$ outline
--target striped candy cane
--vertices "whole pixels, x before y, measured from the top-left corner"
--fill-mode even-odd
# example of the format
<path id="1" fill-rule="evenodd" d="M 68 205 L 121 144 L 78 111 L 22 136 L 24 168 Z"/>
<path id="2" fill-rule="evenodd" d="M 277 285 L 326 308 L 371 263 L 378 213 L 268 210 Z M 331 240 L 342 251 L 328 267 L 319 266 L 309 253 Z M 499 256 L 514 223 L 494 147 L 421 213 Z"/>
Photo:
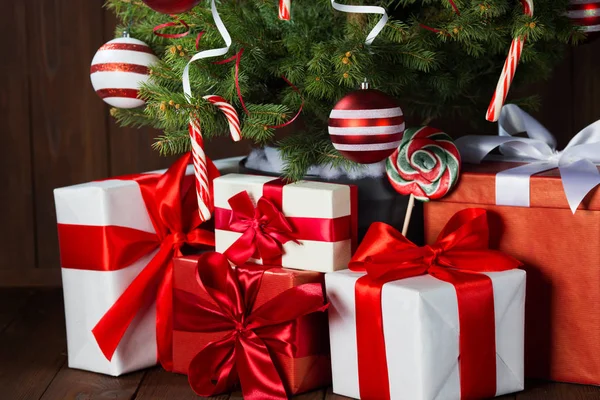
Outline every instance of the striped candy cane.
<path id="1" fill-rule="evenodd" d="M 279 0 L 279 19 L 282 20 L 290 20 L 291 18 L 290 12 L 291 6 L 291 0 Z"/>
<path id="2" fill-rule="evenodd" d="M 213 203 L 211 195 L 210 184 L 207 166 L 207 162 L 199 118 L 190 119 L 189 131 L 192 147 L 192 154 L 196 183 L 196 188 L 199 212 L 203 221 L 210 220 L 213 209 Z M 225 116 L 228 122 L 232 139 L 235 141 L 241 140 L 241 131 L 239 118 L 236 110 L 222 97 L 215 95 L 209 95 L 202 97 L 218 108 Z"/>
<path id="3" fill-rule="evenodd" d="M 228 122 L 230 129 L 230 135 L 234 141 L 241 141 L 241 133 L 240 122 L 239 117 L 235 108 L 228 103 L 223 97 L 215 95 L 208 95 L 203 97 L 205 99 L 217 107 L 220 111 L 224 113 Z"/>
<path id="4" fill-rule="evenodd" d="M 197 194 L 199 214 L 203 222 L 211 218 L 213 207 L 213 203 L 210 188 L 210 180 L 208 172 L 207 159 L 204 149 L 204 144 L 201 131 L 200 121 L 196 118 L 190 118 L 189 131 L 192 147 L 192 152 L 196 181 Z M 189 72 L 190 64 L 198 60 L 205 58 L 221 56 L 227 54 L 232 43 L 231 38 L 217 11 L 215 0 L 211 0 L 211 12 L 216 26 L 225 43 L 225 47 L 206 50 L 199 52 L 192 57 L 184 69 L 182 79 L 184 93 L 190 103 L 193 95 L 192 94 Z M 235 142 L 241 139 L 240 123 L 237 113 L 233 107 L 229 104 L 222 97 L 214 95 L 210 95 L 203 98 L 215 105 L 226 116 L 230 129 L 231 136 Z"/>
<path id="5" fill-rule="evenodd" d="M 202 221 L 206 221 L 210 219 L 212 214 L 211 199 L 209 185 L 209 179 L 208 175 L 206 155 L 204 151 L 204 144 L 201 132 L 199 120 L 196 118 L 194 119 L 190 119 L 189 131 L 191 142 L 193 163 L 196 182 L 196 190 L 199 213 Z"/>
<path id="6" fill-rule="evenodd" d="M 512 43 L 495 91 L 493 95 L 486 115 L 486 119 L 493 122 L 497 121 L 502 107 L 506 99 L 510 86 L 512 82 L 522 53 L 525 37 L 518 37 L 513 39 Z M 522 4 L 524 9 L 524 13 L 529 16 L 533 15 L 533 0 L 522 0 Z"/>

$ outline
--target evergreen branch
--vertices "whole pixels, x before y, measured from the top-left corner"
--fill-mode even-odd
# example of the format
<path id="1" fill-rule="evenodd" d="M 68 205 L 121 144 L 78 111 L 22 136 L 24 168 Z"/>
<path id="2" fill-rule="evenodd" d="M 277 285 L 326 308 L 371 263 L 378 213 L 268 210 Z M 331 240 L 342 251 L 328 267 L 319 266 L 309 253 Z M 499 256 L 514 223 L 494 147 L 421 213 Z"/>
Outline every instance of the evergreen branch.
<path id="1" fill-rule="evenodd" d="M 187 152 L 191 150 L 191 143 L 188 131 L 177 131 L 175 132 L 171 132 L 167 135 L 162 135 L 155 139 L 155 143 L 151 146 L 163 156 L 170 155 L 179 154 Z"/>
<path id="2" fill-rule="evenodd" d="M 489 98 L 494 89 L 512 39 L 520 35 L 527 38 L 514 84 L 515 88 L 549 76 L 553 67 L 564 52 L 564 45 L 579 43 L 585 36 L 564 14 L 566 0 L 548 0 L 536 3 L 535 16 L 527 16 L 510 0 L 454 0 L 461 13 L 455 13 L 448 1 L 435 0 L 379 0 L 359 3 L 385 6 L 391 16 L 382 32 L 370 47 L 363 44 L 366 36 L 380 16 L 341 13 L 332 9 L 330 0 L 318 0 L 295 7 L 291 21 L 279 21 L 277 14 L 277 3 L 270 0 L 224 1 L 219 3 L 219 12 L 232 37 L 233 44 L 227 56 L 198 60 L 189 67 L 192 98 L 184 97 L 181 78 L 184 69 L 196 51 L 196 34 L 205 31 L 200 42 L 200 50 L 223 47 L 224 43 L 212 19 L 209 0 L 205 0 L 188 12 L 176 17 L 156 13 L 139 0 L 107 0 L 106 7 L 115 13 L 120 22 L 115 34 L 130 26 L 131 36 L 148 43 L 161 61 L 151 67 L 151 80 L 142 86 L 140 96 L 147 102 L 144 109 L 112 109 L 111 113 L 119 124 L 133 127 L 150 126 L 164 131 L 153 147 L 163 155 L 187 151 L 190 145 L 187 129 L 190 118 L 198 118 L 205 139 L 228 133 L 228 125 L 223 113 L 202 98 L 209 94 L 221 95 L 239 111 L 243 136 L 260 145 L 273 143 L 277 126 L 290 120 L 303 102 L 302 120 L 306 129 L 279 142 L 286 163 L 285 176 L 300 179 L 311 165 L 320 164 L 357 168 L 334 149 L 327 135 L 327 122 L 332 106 L 366 77 L 374 87 L 398 98 L 405 114 L 428 122 L 439 117 L 459 116 L 475 123 L 482 121 Z M 192 34 L 176 39 L 159 37 L 151 31 L 156 25 L 182 18 L 189 24 Z M 234 64 L 214 64 L 240 51 L 243 46 L 244 54 L 240 61 L 238 80 L 239 90 L 250 113 L 246 114 L 242 109 L 238 94 Z M 530 109 L 540 104 L 534 95 L 510 100 Z M 282 74 L 300 90 L 300 96 L 281 79 Z M 181 28 L 173 27 L 167 32 L 179 32 Z M 433 27 L 437 32 L 426 30 L 423 26 Z"/>

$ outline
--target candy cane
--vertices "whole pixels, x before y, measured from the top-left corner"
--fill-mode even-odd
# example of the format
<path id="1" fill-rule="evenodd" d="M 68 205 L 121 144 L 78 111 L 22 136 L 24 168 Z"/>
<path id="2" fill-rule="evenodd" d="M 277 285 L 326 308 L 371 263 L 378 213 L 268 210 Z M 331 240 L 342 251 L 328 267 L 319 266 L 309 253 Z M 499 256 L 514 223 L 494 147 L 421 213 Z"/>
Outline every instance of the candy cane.
<path id="1" fill-rule="evenodd" d="M 509 89 L 514 77 L 516 69 L 520 59 L 526 37 L 518 37 L 513 39 L 513 40 L 498 83 L 487 111 L 486 119 L 493 122 L 497 121 L 502 107 L 506 99 Z M 522 0 L 525 15 L 533 16 L 533 0 Z"/>
<path id="2" fill-rule="evenodd" d="M 196 181 L 196 191 L 198 204 L 198 208 L 200 216 L 203 221 L 209 220 L 211 217 L 209 180 L 207 166 L 206 156 L 204 150 L 204 144 L 198 119 L 190 119 L 189 131 L 192 149 L 192 156 Z"/>
<path id="3" fill-rule="evenodd" d="M 203 97 L 206 100 L 217 107 L 221 111 L 225 114 L 227 120 L 230 128 L 230 135 L 234 141 L 241 141 L 241 134 L 240 121 L 237 112 L 234 107 L 229 104 L 223 97 L 215 95 L 208 95 Z"/>
<path id="4" fill-rule="evenodd" d="M 192 146 L 192 154 L 196 183 L 196 190 L 200 216 L 203 220 L 207 220 L 211 218 L 212 210 L 212 200 L 209 185 L 209 178 L 207 168 L 207 163 L 199 118 L 190 119 L 189 130 Z M 235 109 L 222 97 L 215 95 L 209 95 L 202 97 L 218 108 L 224 113 L 228 122 L 232 139 L 235 141 L 241 140 L 241 131 L 239 118 Z"/>
<path id="5" fill-rule="evenodd" d="M 204 144 L 201 131 L 200 120 L 196 117 L 190 118 L 189 131 L 192 147 L 192 153 L 196 182 L 197 195 L 199 212 L 202 221 L 210 220 L 212 214 L 213 204 L 210 188 L 206 155 L 204 149 Z M 182 80 L 184 92 L 188 100 L 191 104 L 192 94 L 189 73 L 190 64 L 200 59 L 219 56 L 227 54 L 232 42 L 231 38 L 217 11 L 216 7 L 215 0 L 211 0 L 211 10 L 214 22 L 226 45 L 222 48 L 212 49 L 199 52 L 192 57 L 184 69 Z M 240 123 L 238 115 L 236 111 L 224 98 L 214 95 L 210 95 L 202 97 L 217 107 L 225 115 L 229 125 L 231 137 L 235 141 L 239 141 L 241 137 Z"/>
<path id="6" fill-rule="evenodd" d="M 291 6 L 291 0 L 279 0 L 279 19 L 282 20 L 290 20 L 291 18 L 290 12 Z"/>

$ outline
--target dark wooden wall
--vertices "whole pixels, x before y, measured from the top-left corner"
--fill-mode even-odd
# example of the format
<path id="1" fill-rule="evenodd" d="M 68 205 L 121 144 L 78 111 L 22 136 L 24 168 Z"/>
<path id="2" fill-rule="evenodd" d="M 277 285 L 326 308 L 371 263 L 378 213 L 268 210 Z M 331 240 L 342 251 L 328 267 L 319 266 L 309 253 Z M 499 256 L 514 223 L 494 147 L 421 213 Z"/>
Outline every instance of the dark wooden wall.
<path id="1" fill-rule="evenodd" d="M 93 91 L 89 79 L 89 64 L 98 47 L 113 37 L 115 20 L 102 8 L 103 0 L 74 1 L 70 0 L 0 0 L 0 37 L 6 38 L 0 61 L 0 139 L 0 209 L 4 216 L 0 218 L 0 286 L 58 286 L 60 282 L 58 248 L 52 188 L 118 175 L 166 167 L 171 160 L 159 156 L 149 148 L 157 131 L 118 128 L 109 116 L 108 109 Z M 600 117 L 600 41 L 594 44 L 575 48 L 557 70 L 552 80 L 536 87 L 544 99 L 542 111 L 537 115 L 558 137 L 563 146 L 576 131 Z M 248 144 L 231 144 L 227 138 L 209 143 L 208 154 L 214 158 L 244 154 L 249 150 Z"/>

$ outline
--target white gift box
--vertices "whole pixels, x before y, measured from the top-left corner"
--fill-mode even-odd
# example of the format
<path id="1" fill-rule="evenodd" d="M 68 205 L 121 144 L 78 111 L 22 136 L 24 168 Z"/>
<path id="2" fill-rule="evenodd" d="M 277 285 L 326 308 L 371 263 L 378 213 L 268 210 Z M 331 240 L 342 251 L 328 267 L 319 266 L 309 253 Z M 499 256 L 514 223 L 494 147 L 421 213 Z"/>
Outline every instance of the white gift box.
<path id="1" fill-rule="evenodd" d="M 415 277 L 386 283 L 382 291 L 383 326 L 391 400 L 449 400 L 460 399 L 459 363 L 459 324 L 457 298 L 453 285 L 428 275 Z M 525 272 L 521 270 L 508 271 L 485 273 L 492 279 L 494 297 L 496 338 L 496 396 L 524 389 L 524 326 Z M 325 278 L 327 295 L 330 302 L 329 318 L 333 387 L 334 393 L 360 399 L 358 371 L 355 304 L 355 282 L 364 274 L 347 270 L 328 274 Z"/>
<path id="2" fill-rule="evenodd" d="M 329 272 L 346 268 L 351 258 L 353 242 L 356 238 L 356 222 L 352 212 L 356 196 L 355 188 L 347 185 L 308 181 L 300 181 L 282 186 L 282 212 L 290 224 L 294 226 L 294 218 L 304 219 L 337 220 L 345 219 L 349 228 L 344 233 L 345 239 L 332 241 L 309 240 L 300 238 L 297 243 L 290 241 L 284 244 L 281 260 L 281 266 L 288 268 L 321 272 Z M 230 221 L 220 219 L 218 209 L 230 211 L 231 207 L 227 200 L 245 190 L 255 204 L 263 195 L 263 189 L 266 183 L 275 180 L 273 177 L 252 175 L 230 174 L 214 179 L 215 225 L 215 241 L 216 251 L 223 253 L 244 233 L 225 229 Z M 263 260 L 252 258 L 248 261 L 261 264 Z"/>
<path id="3" fill-rule="evenodd" d="M 112 271 L 100 271 L 80 269 L 62 268 L 62 278 L 64 295 L 69 367 L 116 376 L 155 365 L 157 361 L 156 328 L 156 305 L 152 304 L 138 314 L 129 327 L 110 361 L 102 353 L 92 333 L 92 329 L 154 256 L 156 251 L 144 256 L 125 268 Z M 117 226 L 155 233 L 152 223 L 147 213 L 145 204 L 138 184 L 134 181 L 115 179 L 93 182 L 55 189 L 54 193 L 57 217 L 57 222 L 61 224 L 95 226 Z M 214 162 L 221 171 L 234 171 L 239 159 L 228 159 Z M 186 175 L 193 175 L 193 166 L 188 166 Z M 165 171 L 153 171 L 160 174 Z"/>

